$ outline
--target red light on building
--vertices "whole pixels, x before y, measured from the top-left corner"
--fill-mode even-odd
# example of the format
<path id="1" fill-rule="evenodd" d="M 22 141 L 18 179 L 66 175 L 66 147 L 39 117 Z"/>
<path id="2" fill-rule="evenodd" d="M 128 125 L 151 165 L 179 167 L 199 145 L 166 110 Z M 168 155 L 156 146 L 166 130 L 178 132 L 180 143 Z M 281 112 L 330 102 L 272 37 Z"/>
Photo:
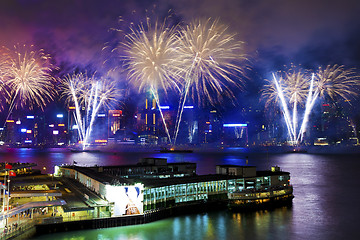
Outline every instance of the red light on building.
<path id="1" fill-rule="evenodd" d="M 329 107 L 331 105 L 327 104 L 323 104 L 324 107 Z"/>

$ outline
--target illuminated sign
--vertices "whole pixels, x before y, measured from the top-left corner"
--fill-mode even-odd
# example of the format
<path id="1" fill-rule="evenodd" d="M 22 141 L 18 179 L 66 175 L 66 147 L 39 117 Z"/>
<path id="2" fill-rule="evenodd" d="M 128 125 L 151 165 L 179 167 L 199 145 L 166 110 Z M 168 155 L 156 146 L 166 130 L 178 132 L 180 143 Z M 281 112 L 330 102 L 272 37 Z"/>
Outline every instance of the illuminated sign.
<path id="1" fill-rule="evenodd" d="M 109 116 L 118 117 L 120 117 L 122 114 L 122 110 L 109 110 Z"/>
<path id="2" fill-rule="evenodd" d="M 69 106 L 69 110 L 75 110 L 76 108 L 77 107 L 71 106 Z"/>
<path id="3" fill-rule="evenodd" d="M 223 124 L 223 127 L 247 127 L 247 124 Z"/>
<path id="4" fill-rule="evenodd" d="M 32 140 L 26 140 L 23 142 L 28 143 L 32 143 Z"/>
<path id="5" fill-rule="evenodd" d="M 19 120 L 15 122 L 17 123 L 15 124 L 20 125 L 21 123 L 21 121 Z"/>
<path id="6" fill-rule="evenodd" d="M 59 118 L 63 118 L 63 114 L 57 114 L 56 117 Z"/>
<path id="7" fill-rule="evenodd" d="M 99 117 L 103 117 L 107 116 L 103 113 L 101 114 L 96 115 Z"/>
<path id="8" fill-rule="evenodd" d="M 64 127 L 66 125 L 64 124 L 58 124 L 59 127 Z"/>
<path id="9" fill-rule="evenodd" d="M 6 120 L 7 123 L 14 123 L 14 120 Z"/>
<path id="10" fill-rule="evenodd" d="M 58 135 L 59 133 L 59 131 L 57 130 L 53 130 L 53 135 Z"/>
<path id="11" fill-rule="evenodd" d="M 78 129 L 78 125 L 73 125 L 72 129 Z"/>
<path id="12" fill-rule="evenodd" d="M 29 119 L 34 119 L 34 116 L 30 115 L 25 118 Z"/>
<path id="13" fill-rule="evenodd" d="M 142 192 L 143 188 L 143 184 L 138 184 L 131 186 L 118 186 L 106 185 L 105 188 L 106 191 L 105 195 L 106 199 L 110 202 L 114 202 L 114 216 L 130 215 L 137 214 L 143 214 L 143 203 L 142 205 L 143 198 L 143 194 Z"/>
<path id="14" fill-rule="evenodd" d="M 98 139 L 94 141 L 97 143 L 107 143 L 107 140 L 105 139 L 106 140 Z"/>
<path id="15" fill-rule="evenodd" d="M 24 133 L 28 130 L 27 129 L 23 129 L 25 128 L 21 129 L 21 132 Z"/>
<path id="16" fill-rule="evenodd" d="M 170 109 L 170 106 L 160 106 L 160 109 Z"/>
<path id="17" fill-rule="evenodd" d="M 50 124 L 49 127 L 53 128 L 54 126 L 54 124 Z"/>
<path id="18" fill-rule="evenodd" d="M 193 109 L 195 107 L 193 106 L 184 106 L 184 109 Z"/>
<path id="19" fill-rule="evenodd" d="M 31 134 L 32 132 L 32 130 L 26 130 L 26 133 Z"/>

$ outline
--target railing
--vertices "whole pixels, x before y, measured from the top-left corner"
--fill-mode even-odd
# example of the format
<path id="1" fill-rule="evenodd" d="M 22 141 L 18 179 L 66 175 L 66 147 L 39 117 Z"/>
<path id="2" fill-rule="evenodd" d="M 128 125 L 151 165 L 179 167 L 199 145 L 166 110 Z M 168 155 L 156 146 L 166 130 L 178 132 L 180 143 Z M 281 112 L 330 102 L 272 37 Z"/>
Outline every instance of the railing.
<path id="1" fill-rule="evenodd" d="M 35 227 L 35 222 L 32 220 L 26 220 L 28 221 L 24 221 L 19 224 L 15 225 L 8 225 L 12 227 L 8 227 L 8 228 L 3 230 L 0 234 L 0 239 L 11 239 L 21 235 L 25 233 L 30 231 L 31 229 Z"/>

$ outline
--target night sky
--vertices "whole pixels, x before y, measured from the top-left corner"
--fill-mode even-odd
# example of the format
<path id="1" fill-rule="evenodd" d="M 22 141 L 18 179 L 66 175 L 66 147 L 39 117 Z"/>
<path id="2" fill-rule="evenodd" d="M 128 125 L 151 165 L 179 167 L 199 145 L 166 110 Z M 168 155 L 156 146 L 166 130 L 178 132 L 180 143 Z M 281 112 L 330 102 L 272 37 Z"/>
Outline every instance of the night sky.
<path id="1" fill-rule="evenodd" d="M 296 0 L 292 1 L 286 0 L 184 0 L 157 1 L 139 0 L 101 0 L 1 0 L 0 5 L 0 46 L 5 46 L 9 48 L 16 44 L 34 44 L 37 48 L 41 48 L 51 55 L 56 66 L 60 67 L 60 74 L 70 73 L 76 69 L 101 72 L 117 65 L 121 66 L 121 61 L 110 56 L 108 51 L 102 50 L 104 46 L 114 46 L 123 39 L 123 35 L 111 29 L 127 30 L 131 22 L 137 23 L 144 20 L 146 16 L 161 20 L 170 15 L 171 21 L 187 23 L 199 17 L 218 18 L 237 34 L 238 38 L 246 43 L 246 50 L 251 61 L 252 70 L 248 74 L 250 79 L 244 92 L 239 93 L 241 101 L 248 99 L 248 102 L 258 101 L 257 93 L 262 84 L 262 80 L 268 77 L 271 71 L 281 70 L 282 66 L 292 63 L 313 69 L 330 64 L 343 64 L 349 67 L 359 68 L 360 58 L 360 1 L 354 0 Z M 125 77 L 120 74 L 117 78 L 125 81 Z M 103 65 L 105 60 L 109 60 L 107 65 Z M 118 21 L 121 16 L 122 22 Z"/>

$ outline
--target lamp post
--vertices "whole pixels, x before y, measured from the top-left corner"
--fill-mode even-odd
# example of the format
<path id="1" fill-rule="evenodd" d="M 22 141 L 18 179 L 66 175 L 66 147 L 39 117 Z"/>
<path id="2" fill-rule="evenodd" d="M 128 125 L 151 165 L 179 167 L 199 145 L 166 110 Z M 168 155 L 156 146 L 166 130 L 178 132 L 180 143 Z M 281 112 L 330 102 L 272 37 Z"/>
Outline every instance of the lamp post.
<path id="1" fill-rule="evenodd" d="M 2 188 L 3 196 L 2 198 L 3 204 L 2 210 L 4 214 L 5 208 L 5 204 L 6 190 L 6 174 L 7 176 L 6 171 L 4 177 L 4 182 L 3 186 L 5 187 Z"/>
<path id="2" fill-rule="evenodd" d="M 6 229 L 8 224 L 9 210 L 9 206 L 10 192 L 9 193 L 10 187 L 9 189 L 10 183 L 10 174 L 9 177 L 7 181 L 7 196 L 8 194 L 7 198 L 7 202 L 6 217 Z"/>

